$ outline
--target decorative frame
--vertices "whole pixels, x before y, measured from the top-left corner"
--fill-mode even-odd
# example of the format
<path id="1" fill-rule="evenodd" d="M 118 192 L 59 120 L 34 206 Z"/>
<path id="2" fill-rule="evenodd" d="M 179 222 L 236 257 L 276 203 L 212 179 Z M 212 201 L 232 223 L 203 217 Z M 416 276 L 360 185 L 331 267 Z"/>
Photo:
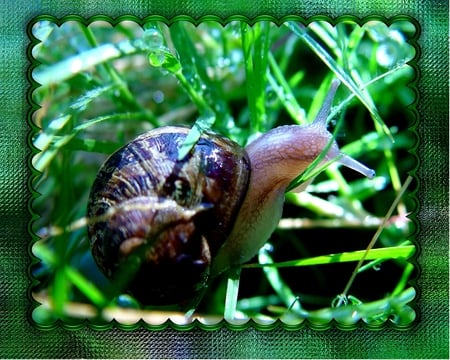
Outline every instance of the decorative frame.
<path id="1" fill-rule="evenodd" d="M 419 357 L 423 356 L 430 357 L 446 357 L 446 353 L 448 356 L 448 347 L 444 344 L 448 343 L 448 327 L 440 327 L 439 333 L 443 335 L 432 339 L 427 339 L 422 342 L 418 341 L 422 345 L 420 349 L 418 343 L 410 343 L 410 348 L 407 348 L 399 344 L 404 344 L 405 337 L 414 338 L 417 334 L 438 326 L 436 322 L 431 320 L 431 318 L 425 319 L 432 313 L 427 311 L 432 307 L 437 310 L 433 314 L 433 318 L 437 318 L 444 323 L 449 323 L 443 320 L 448 319 L 448 299 L 444 306 L 440 305 L 437 307 L 438 298 L 441 302 L 442 296 L 438 295 L 432 295 L 429 287 L 421 287 L 421 282 L 427 284 L 432 278 L 439 289 L 448 282 L 448 277 L 438 277 L 436 272 L 432 275 L 428 272 L 429 268 L 425 268 L 421 265 L 421 272 L 418 283 L 421 290 L 420 297 L 420 304 L 424 305 L 424 311 L 420 312 L 419 324 L 413 328 L 406 332 L 394 337 L 389 341 L 387 337 L 392 336 L 392 334 L 397 333 L 389 329 L 384 329 L 382 335 L 380 332 L 367 334 L 361 329 L 357 329 L 353 332 L 349 333 L 341 333 L 330 330 L 329 334 L 338 345 L 326 349 L 322 355 L 316 354 L 318 356 L 330 356 L 331 351 L 339 356 L 349 356 L 349 351 L 344 350 L 344 344 L 356 341 L 357 338 L 366 337 L 373 340 L 368 340 L 368 347 L 364 353 L 368 356 L 378 356 L 375 350 L 377 347 L 377 341 L 381 341 L 381 339 L 389 344 L 389 353 L 391 356 L 402 357 L 415 357 L 415 353 Z M 266 339 L 275 336 L 282 336 L 286 340 L 285 345 L 279 344 L 275 348 L 271 348 L 272 352 L 270 352 L 268 346 L 256 347 L 250 347 L 245 350 L 245 354 L 249 356 L 261 356 L 265 350 L 264 354 L 270 354 L 270 356 L 314 356 L 315 352 L 313 347 L 308 347 L 301 350 L 298 349 L 289 351 L 288 339 L 294 339 L 305 336 L 309 338 L 322 335 L 315 335 L 305 328 L 302 336 L 297 333 L 289 333 L 277 328 L 265 333 L 260 333 L 253 329 L 249 328 L 239 334 L 248 333 L 249 339 L 255 336 L 260 336 L 259 339 L 265 336 Z M 66 330 L 62 329 L 57 331 L 61 334 L 56 342 L 57 337 L 54 337 L 51 341 L 52 336 L 50 332 L 46 337 L 54 350 L 46 349 L 54 352 L 47 352 L 47 354 L 56 354 L 52 356 L 60 357 L 63 352 L 60 344 L 66 343 L 58 340 L 65 338 L 68 342 L 71 336 L 78 340 L 85 339 L 87 335 L 85 325 L 81 325 L 67 326 L 71 328 L 79 330 L 71 334 L 66 333 Z M 446 98 L 448 99 L 448 90 L 440 93 L 444 96 L 433 98 L 431 98 L 432 91 L 429 87 L 425 87 L 425 91 L 421 95 L 421 99 L 425 98 L 428 102 L 419 103 L 418 108 L 419 114 L 425 119 L 433 118 L 436 119 L 442 115 L 448 114 L 448 110 L 444 110 L 439 106 L 433 109 L 435 112 L 431 111 L 430 114 L 425 114 L 422 109 L 429 107 L 435 100 L 438 104 L 442 105 Z M 434 254 L 448 254 L 448 244 L 442 243 L 442 233 L 443 231 L 445 236 L 445 229 L 440 228 L 438 232 L 430 232 L 432 244 L 432 247 L 426 248 L 426 241 L 421 248 L 421 257 L 419 257 L 419 264 L 421 258 L 426 260 L 431 251 Z M 147 352 L 147 354 L 155 353 L 164 354 L 170 356 L 203 356 L 197 354 L 209 355 L 213 354 L 206 347 L 202 350 L 200 345 L 199 352 L 194 353 L 189 352 L 188 348 L 183 347 L 184 351 L 178 352 L 178 350 L 172 348 L 167 344 L 160 346 L 156 352 Z M 91 342 L 101 341 L 110 346 L 111 355 L 115 351 L 121 351 L 120 354 L 125 354 L 128 350 L 121 349 L 119 344 L 113 344 L 105 338 L 105 335 L 114 333 L 116 330 L 108 330 L 106 333 L 90 334 L 93 336 Z M 77 344 L 69 350 L 71 355 L 76 354 L 88 357 L 91 355 L 100 354 L 94 350 L 94 352 L 83 346 L 77 340 Z M 224 329 L 219 329 L 215 335 L 208 334 L 210 340 L 224 338 L 223 336 L 227 333 L 228 344 L 233 343 L 240 342 L 234 336 Z M 198 342 L 199 344 L 203 342 L 205 338 L 205 333 L 195 328 L 190 334 L 190 340 L 195 343 Z M 419 215 L 422 233 L 430 231 L 430 219 L 424 219 Z M 429 24 L 431 15 L 423 15 L 432 13 L 427 10 L 422 13 L 419 11 L 418 21 Z M 422 185 L 431 183 L 429 182 L 438 180 L 438 189 L 442 188 L 443 182 L 440 182 L 437 177 L 433 179 L 426 177 L 423 178 L 419 176 Z M 435 75 L 433 68 L 427 68 L 430 58 L 428 52 L 424 62 L 425 74 L 428 75 Z M 421 129 L 418 123 L 419 136 L 426 140 L 430 139 L 429 135 L 432 129 Z M 448 258 L 443 257 L 434 259 L 429 265 L 434 266 L 448 262 Z M 426 164 L 439 159 L 438 157 L 433 159 L 429 157 L 427 158 L 419 152 L 419 158 Z M 29 345 L 21 346 L 20 353 L 26 353 L 30 354 L 34 347 Z M 436 35 L 440 31 L 435 32 L 431 31 L 429 27 L 422 24 L 422 31 L 428 35 Z M 445 207 L 445 196 L 441 195 L 432 195 L 431 199 L 436 199 Z M 418 190 L 419 200 L 425 207 L 429 204 L 420 196 L 423 192 L 427 192 L 428 186 L 423 190 Z M 436 155 L 436 147 L 424 146 L 424 155 L 432 152 Z M 13 332 L 17 333 L 18 329 L 23 329 L 28 328 L 29 325 L 25 324 L 12 326 Z M 449 142 L 442 138 L 442 135 L 436 135 L 439 140 L 438 144 L 444 147 Z M 239 356 L 237 352 L 232 352 L 225 356 L 231 357 Z M 141 340 L 145 333 L 140 330 L 136 333 L 140 335 L 137 337 Z M 354 356 L 364 356 L 359 351 L 355 351 Z M 7 347 L 4 349 L 13 349 L 11 343 L 7 343 Z M 432 301 L 425 306 L 424 300 L 425 298 Z M 127 353 L 135 356 L 139 353 L 131 351 Z M 18 316 L 14 315 L 11 319 L 18 320 Z M 111 328 L 109 325 L 102 328 L 106 330 Z M 433 224 L 437 224 L 437 220 L 431 220 Z M 438 134 L 446 133 L 440 129 Z M 424 320 L 429 320 L 427 324 L 423 324 Z M 445 56 L 445 50 L 440 56 Z M 11 219 L 6 222 L 11 225 Z M 427 86 L 430 86 L 434 89 L 428 81 Z M 438 16 L 442 16 L 442 13 L 438 12 Z M 419 175 L 424 173 L 419 170 Z M 436 170 L 429 168 L 431 172 Z M 171 336 L 178 336 L 171 333 Z M 419 92 L 421 90 L 419 82 Z M 22 200 L 22 195 L 18 197 Z M 442 274 L 446 275 L 445 270 Z M 23 315 L 23 313 L 19 317 L 20 319 Z M 440 174 L 438 178 L 442 178 Z M 441 213 L 445 214 L 445 210 Z M 426 212 L 426 214 L 430 214 L 430 212 Z M 10 219 L 10 217 L 6 217 L 6 219 Z M 261 344 L 259 340 L 257 344 Z M 239 353 L 241 357 L 243 353 Z M 429 78 L 426 75 L 425 79 Z M 14 215 L 14 212 L 9 213 Z M 36 330 L 30 330 L 33 332 Z"/>

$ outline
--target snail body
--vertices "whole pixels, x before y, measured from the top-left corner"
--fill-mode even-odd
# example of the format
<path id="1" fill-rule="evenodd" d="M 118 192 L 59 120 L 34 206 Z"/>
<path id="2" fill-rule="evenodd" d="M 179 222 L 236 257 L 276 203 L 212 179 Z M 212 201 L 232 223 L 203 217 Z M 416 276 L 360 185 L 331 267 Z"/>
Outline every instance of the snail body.
<path id="1" fill-rule="evenodd" d="M 271 130 L 250 143 L 245 149 L 233 141 L 212 133 L 204 133 L 185 159 L 178 160 L 178 152 L 190 129 L 179 127 L 163 127 L 143 134 L 110 156 L 102 166 L 91 190 L 87 215 L 90 220 L 88 232 L 94 258 L 102 271 L 109 277 L 114 277 L 133 254 L 138 264 L 126 287 L 142 304 L 155 305 L 184 304 L 206 286 L 209 280 L 231 267 L 244 263 L 252 258 L 271 235 L 281 217 L 285 191 L 290 182 L 312 163 L 333 138 L 326 128 L 326 120 L 338 83 L 334 82 L 321 110 L 313 123 L 305 126 L 293 125 L 282 126 Z M 332 159 L 369 177 L 373 177 L 373 171 L 339 151 L 337 144 L 333 141 L 323 161 Z M 297 191 L 303 190 L 308 184 L 303 184 Z"/>

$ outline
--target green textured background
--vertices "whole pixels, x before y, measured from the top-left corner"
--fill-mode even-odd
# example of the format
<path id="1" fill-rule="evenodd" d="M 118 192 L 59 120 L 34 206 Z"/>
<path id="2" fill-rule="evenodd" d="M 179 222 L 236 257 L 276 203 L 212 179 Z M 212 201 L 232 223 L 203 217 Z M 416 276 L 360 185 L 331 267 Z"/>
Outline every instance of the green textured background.
<path id="1" fill-rule="evenodd" d="M 0 247 L 2 262 L 0 266 L 0 357 L 51 357 L 56 358 L 125 357 L 249 358 L 449 358 L 449 280 L 448 135 L 449 131 L 448 88 L 448 2 L 435 0 L 380 0 L 348 1 L 344 0 L 282 1 L 176 1 L 169 0 L 147 1 L 51 1 L 1 0 L 0 36 Z M 252 18 L 264 14 L 278 17 L 293 14 L 305 17 L 321 14 L 333 17 L 350 14 L 361 18 L 370 15 L 380 15 L 387 18 L 400 14 L 412 16 L 421 24 L 419 67 L 421 71 L 418 133 L 420 137 L 420 144 L 416 151 L 421 163 L 417 173 L 420 180 L 418 192 L 421 230 L 417 237 L 420 249 L 418 260 L 421 270 L 417 285 L 419 292 L 417 303 L 419 318 L 415 327 L 402 332 L 388 327 L 376 332 L 362 328 L 347 332 L 335 329 L 320 332 L 306 328 L 291 332 L 278 328 L 266 332 L 250 328 L 236 332 L 223 327 L 214 331 L 199 330 L 179 331 L 170 328 L 160 331 L 149 331 L 142 328 L 132 331 L 123 331 L 112 327 L 99 331 L 86 326 L 72 329 L 65 325 L 49 331 L 36 330 L 29 319 L 30 303 L 28 292 L 30 281 L 28 276 L 30 236 L 27 227 L 31 217 L 27 207 L 31 197 L 28 187 L 30 151 L 28 143 L 29 127 L 27 123 L 29 108 L 27 101 L 28 38 L 26 33 L 27 25 L 34 17 L 42 14 L 50 14 L 60 18 L 71 13 L 86 17 L 103 14 L 113 17 L 128 14 L 144 17 L 151 14 L 158 14 L 170 18 L 176 15 L 188 15 L 197 18 L 203 15 L 212 14 L 222 17 L 239 14 Z"/>

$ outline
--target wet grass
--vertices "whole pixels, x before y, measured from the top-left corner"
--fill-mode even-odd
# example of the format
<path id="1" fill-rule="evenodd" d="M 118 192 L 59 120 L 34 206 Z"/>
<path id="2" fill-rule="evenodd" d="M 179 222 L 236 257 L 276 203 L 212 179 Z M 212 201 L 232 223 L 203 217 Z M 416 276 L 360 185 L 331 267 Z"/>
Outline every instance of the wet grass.
<path id="1" fill-rule="evenodd" d="M 49 311 L 35 310 L 35 321 L 43 323 L 59 318 L 67 319 L 67 304 L 86 304 L 97 309 L 119 306 L 141 309 L 141 305 L 128 295 L 113 296 L 110 283 L 98 270 L 92 258 L 86 234 L 85 217 L 88 193 L 98 170 L 105 157 L 139 134 L 161 125 L 191 125 L 190 141 L 198 138 L 203 130 L 210 129 L 232 139 L 244 146 L 256 136 L 278 125 L 309 123 L 315 118 L 333 79 L 338 78 L 341 82 L 328 123 L 342 151 L 374 169 L 377 177 L 370 180 L 332 164 L 319 174 L 304 193 L 287 193 L 283 217 L 276 231 L 252 262 L 215 281 L 206 293 L 197 310 L 203 314 L 223 316 L 227 318 L 281 319 L 294 323 L 307 318 L 321 325 L 334 318 L 347 325 L 362 318 L 369 324 L 389 319 L 401 326 L 412 322 L 415 313 L 408 304 L 415 296 L 410 283 L 416 271 L 408 260 L 415 252 L 413 238 L 415 223 L 407 218 L 416 205 L 402 186 L 417 164 L 409 151 L 415 147 L 415 138 L 408 128 L 415 118 L 407 107 L 415 102 L 415 93 L 408 85 L 415 77 L 414 69 L 408 65 L 416 53 L 409 41 L 415 34 L 414 26 L 403 20 L 388 26 L 376 20 L 360 26 L 350 21 L 339 22 L 335 27 L 322 20 L 306 25 L 290 21 L 279 26 L 269 22 L 258 22 L 252 26 L 237 21 L 224 25 L 207 21 L 197 26 L 181 21 L 168 26 L 157 21 L 139 25 L 129 20 L 113 26 L 105 21 L 95 21 L 88 26 L 76 21 L 67 21 L 59 26 L 44 20 L 35 24 L 32 31 L 37 40 L 31 52 L 39 64 L 31 75 L 39 84 L 32 93 L 32 100 L 37 106 L 32 121 L 36 128 L 32 143 L 38 149 L 32 164 L 41 174 L 34 179 L 33 187 L 39 194 L 33 201 L 33 212 L 38 215 L 31 227 L 39 239 L 32 247 L 37 258 L 32 268 L 33 292 L 53 305 Z M 366 250 L 380 225 L 382 229 L 371 251 Z M 365 260 L 346 291 L 356 265 L 364 256 Z M 390 206 L 397 197 L 398 202 L 386 219 Z"/>

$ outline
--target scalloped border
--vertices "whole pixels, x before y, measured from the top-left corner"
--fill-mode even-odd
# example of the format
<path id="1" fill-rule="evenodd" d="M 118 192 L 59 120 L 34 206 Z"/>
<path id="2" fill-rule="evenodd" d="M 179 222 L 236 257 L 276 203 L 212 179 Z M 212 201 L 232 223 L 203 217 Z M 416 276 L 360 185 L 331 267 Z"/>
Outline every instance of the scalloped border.
<path id="1" fill-rule="evenodd" d="M 27 124 L 31 127 L 26 140 L 31 150 L 27 163 L 31 173 L 27 186 L 31 196 L 27 205 L 28 211 L 31 216 L 28 225 L 27 230 L 32 240 L 28 247 L 28 253 L 31 261 L 28 267 L 28 275 L 30 282 L 27 293 L 31 306 L 27 315 L 29 322 L 39 330 L 51 330 L 57 327 L 61 327 L 66 330 L 80 330 L 87 326 L 94 330 L 102 331 L 114 328 L 127 331 L 143 328 L 150 330 L 163 330 L 169 327 L 175 330 L 186 331 L 196 328 L 204 330 L 218 330 L 224 326 L 228 329 L 239 331 L 245 330 L 251 327 L 261 331 L 269 331 L 278 327 L 291 331 L 299 330 L 307 326 L 313 330 L 323 331 L 334 327 L 341 330 L 354 330 L 360 328 L 365 328 L 371 330 L 379 330 L 386 326 L 398 330 L 407 330 L 413 328 L 420 320 L 420 310 L 417 305 L 420 295 L 420 290 L 417 286 L 417 280 L 420 276 L 421 268 L 417 259 L 420 253 L 420 247 L 415 238 L 420 231 L 420 224 L 417 218 L 419 207 L 419 201 L 417 195 L 420 182 L 416 173 L 420 164 L 419 158 L 416 151 L 420 143 L 420 138 L 417 131 L 419 120 L 419 114 L 417 108 L 420 98 L 418 87 L 421 73 L 417 64 L 421 56 L 421 50 L 418 44 L 418 40 L 421 34 L 421 28 L 417 20 L 408 15 L 398 15 L 388 18 L 377 15 L 372 15 L 361 18 L 351 15 L 344 15 L 333 18 L 322 15 L 316 15 L 306 19 L 296 15 L 287 15 L 278 19 L 270 15 L 260 15 L 251 19 L 242 15 L 234 15 L 224 18 L 214 15 L 208 15 L 202 16 L 197 19 L 187 15 L 179 15 L 169 18 L 158 15 L 152 15 L 142 18 L 132 15 L 124 15 L 114 18 L 102 15 L 97 15 L 86 19 L 78 15 L 68 15 L 59 19 L 51 15 L 40 15 L 33 18 L 27 25 L 27 35 L 30 40 L 26 54 L 30 64 L 27 69 L 26 76 L 30 86 L 27 92 L 27 102 L 30 108 L 27 114 Z M 156 325 L 147 323 L 142 319 L 133 324 L 126 324 L 113 320 L 108 323 L 104 322 L 98 323 L 89 319 L 57 320 L 50 324 L 38 324 L 32 318 L 32 311 L 42 304 L 33 298 L 32 290 L 40 282 L 32 276 L 32 266 L 40 261 L 32 252 L 32 247 L 39 238 L 32 230 L 32 224 L 40 216 L 33 212 L 33 201 L 40 195 L 33 187 L 33 182 L 41 174 L 32 166 L 32 159 L 39 151 L 33 144 L 33 138 L 40 129 L 32 120 L 33 113 L 41 107 L 34 103 L 32 97 L 33 91 L 40 86 L 32 77 L 32 72 L 40 63 L 32 57 L 32 48 L 41 42 L 31 33 L 34 23 L 45 20 L 52 22 L 59 26 L 68 21 L 76 21 L 86 26 L 95 21 L 105 21 L 114 26 L 123 21 L 132 21 L 142 26 L 149 21 L 160 21 L 169 26 L 175 22 L 186 21 L 198 26 L 201 22 L 210 21 L 216 22 L 224 26 L 233 21 L 242 21 L 252 25 L 260 21 L 270 21 L 278 26 L 287 21 L 295 21 L 307 25 L 315 21 L 326 21 L 334 26 L 340 22 L 353 22 L 360 26 L 370 21 L 378 21 L 390 26 L 395 22 L 402 21 L 409 21 L 415 28 L 415 34 L 407 41 L 415 50 L 415 57 L 407 63 L 415 70 L 414 77 L 407 86 L 416 94 L 415 99 L 406 109 L 409 114 L 408 119 L 411 123 L 408 129 L 415 137 L 416 141 L 412 148 L 408 151 L 415 160 L 415 167 L 407 173 L 414 178 L 416 187 L 407 189 L 407 196 L 417 205 L 408 218 L 414 223 L 415 231 L 410 235 L 417 250 L 408 261 L 414 265 L 417 275 L 408 282 L 416 290 L 416 295 L 410 304 L 416 313 L 416 319 L 406 326 L 399 326 L 386 321 L 379 324 L 368 324 L 360 320 L 353 324 L 346 325 L 333 319 L 326 323 L 317 324 L 305 319 L 296 324 L 288 324 L 279 319 L 263 324 L 254 319 L 233 323 L 223 319 L 214 324 L 205 324 L 195 318 L 191 323 L 180 325 L 169 317 L 164 323 Z"/>

